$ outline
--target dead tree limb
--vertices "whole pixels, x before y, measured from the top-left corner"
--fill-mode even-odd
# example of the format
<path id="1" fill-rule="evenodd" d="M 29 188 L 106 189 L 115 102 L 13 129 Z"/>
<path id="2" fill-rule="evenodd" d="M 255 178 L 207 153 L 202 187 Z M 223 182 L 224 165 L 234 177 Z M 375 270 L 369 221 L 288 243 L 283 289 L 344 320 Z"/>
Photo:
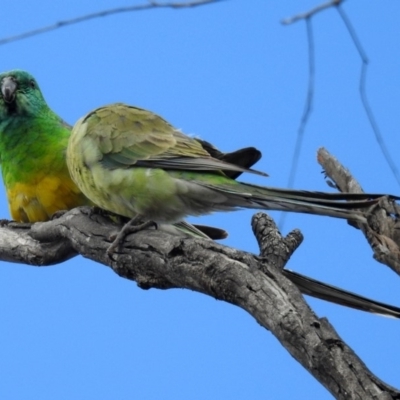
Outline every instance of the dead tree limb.
<path id="1" fill-rule="evenodd" d="M 400 207 L 395 203 L 390 203 L 383 198 L 381 204 L 376 208 L 371 209 L 369 215 L 368 224 L 355 224 L 362 231 L 374 253 L 373 257 L 378 261 L 388 266 L 399 275 L 400 273 L 400 222 L 397 217 L 400 215 Z M 318 150 L 317 158 L 319 163 L 323 168 L 327 176 L 334 182 L 334 186 L 341 192 L 362 193 L 363 191 L 360 185 L 347 168 L 346 168 L 333 156 L 325 149 L 322 148 Z"/>
<path id="2" fill-rule="evenodd" d="M 51 265 L 75 256 L 79 254 L 94 261 L 108 266 L 120 276 L 137 282 L 138 286 L 144 289 L 156 288 L 160 289 L 183 288 L 197 291 L 240 307 L 250 313 L 260 325 L 273 333 L 294 358 L 298 361 L 338 399 L 363 398 L 400 398 L 400 392 L 389 386 L 373 375 L 356 355 L 344 342 L 325 318 L 320 319 L 311 310 L 296 286 L 283 275 L 282 268 L 302 239 L 299 231 L 294 231 L 286 238 L 280 238 L 275 234 L 276 228 L 270 224 L 264 214 L 258 214 L 253 220 L 253 227 L 261 247 L 261 257 L 201 239 L 185 239 L 154 230 L 143 231 L 129 236 L 123 247 L 110 258 L 106 252 L 110 242 L 108 238 L 118 227 L 105 216 L 90 213 L 86 207 L 72 210 L 56 220 L 35 224 L 29 229 L 6 227 L 0 228 L 0 259 L 39 266 Z"/>

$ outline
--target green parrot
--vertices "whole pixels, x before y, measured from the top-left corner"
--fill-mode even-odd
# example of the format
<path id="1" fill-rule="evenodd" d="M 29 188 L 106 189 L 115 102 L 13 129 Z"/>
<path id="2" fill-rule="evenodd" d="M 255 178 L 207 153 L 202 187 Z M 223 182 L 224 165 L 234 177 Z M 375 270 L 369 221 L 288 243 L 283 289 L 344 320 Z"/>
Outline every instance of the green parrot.
<path id="1" fill-rule="evenodd" d="M 161 223 L 171 223 L 179 221 L 190 215 L 197 216 L 217 211 L 231 211 L 243 208 L 289 211 L 321 215 L 348 219 L 360 222 L 366 222 L 365 216 L 359 209 L 375 205 L 383 195 L 371 194 L 328 193 L 281 189 L 243 183 L 230 178 L 230 173 L 249 172 L 266 176 L 265 173 L 242 167 L 214 157 L 212 151 L 195 139 L 184 134 L 159 116 L 151 112 L 135 107 L 118 103 L 96 109 L 80 119 L 73 128 L 67 150 L 67 162 L 72 178 L 84 194 L 100 207 L 126 217 Z M 391 195 L 389 199 L 400 199 Z M 126 226 L 128 231 L 133 227 Z"/>
<path id="2" fill-rule="evenodd" d="M 14 220 L 20 222 L 36 222 L 49 220 L 55 212 L 72 209 L 79 206 L 92 204 L 71 179 L 65 160 L 66 149 L 72 127 L 65 122 L 49 108 L 35 79 L 28 73 L 18 69 L 0 74 L 0 160 L 3 179 L 6 189 L 10 213 Z M 180 220 L 175 225 L 163 224 L 161 229 L 172 234 L 218 239 L 226 238 L 227 234 L 223 229 L 200 225 L 196 226 Z M 218 157 L 246 168 L 251 166 L 260 159 L 261 153 L 255 148 L 246 148 L 230 153 L 222 153 L 207 142 L 198 140 L 202 145 Z"/>
<path id="3" fill-rule="evenodd" d="M 20 222 L 28 222 L 47 221 L 56 211 L 65 210 L 90 203 L 71 179 L 68 170 L 65 159 L 65 154 L 71 128 L 48 107 L 34 78 L 26 72 L 16 70 L 0 74 L 1 95 L 0 102 L 0 160 L 3 179 L 7 195 L 10 213 L 14 220 Z"/>

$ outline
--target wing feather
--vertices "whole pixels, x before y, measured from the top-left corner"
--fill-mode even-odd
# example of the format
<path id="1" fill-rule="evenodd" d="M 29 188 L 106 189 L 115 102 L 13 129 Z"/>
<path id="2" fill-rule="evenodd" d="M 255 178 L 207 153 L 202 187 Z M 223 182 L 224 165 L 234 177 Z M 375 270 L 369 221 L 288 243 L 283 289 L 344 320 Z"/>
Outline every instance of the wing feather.
<path id="1" fill-rule="evenodd" d="M 213 157 L 202 145 L 200 141 L 183 134 L 158 115 L 148 111 L 135 107 L 118 103 L 113 105 L 100 108 L 89 114 L 86 120 L 88 125 L 86 134 L 93 138 L 103 156 L 101 161 L 103 166 L 110 169 L 137 167 L 169 169 L 173 170 L 206 171 L 222 174 L 222 171 L 249 172 L 260 175 L 267 176 L 265 173 L 226 162 Z"/>

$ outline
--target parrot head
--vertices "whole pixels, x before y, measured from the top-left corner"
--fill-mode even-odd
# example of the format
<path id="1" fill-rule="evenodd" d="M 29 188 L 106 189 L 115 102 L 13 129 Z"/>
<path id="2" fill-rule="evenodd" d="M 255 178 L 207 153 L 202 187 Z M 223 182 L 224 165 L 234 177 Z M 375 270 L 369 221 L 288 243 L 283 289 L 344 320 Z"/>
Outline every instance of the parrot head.
<path id="1" fill-rule="evenodd" d="M 36 81 L 29 73 L 21 70 L 11 70 L 13 71 L 5 72 L 0 74 L 0 121 L 5 118 L 12 115 L 31 116 L 38 115 L 42 110 L 47 109 L 47 105 Z"/>

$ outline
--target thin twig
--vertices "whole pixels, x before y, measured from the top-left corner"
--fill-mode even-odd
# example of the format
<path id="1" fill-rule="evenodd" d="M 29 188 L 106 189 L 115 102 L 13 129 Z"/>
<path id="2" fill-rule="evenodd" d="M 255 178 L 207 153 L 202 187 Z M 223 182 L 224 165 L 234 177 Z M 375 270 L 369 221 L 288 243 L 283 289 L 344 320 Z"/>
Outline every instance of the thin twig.
<path id="1" fill-rule="evenodd" d="M 300 20 L 304 19 L 308 20 L 309 19 L 317 13 L 333 6 L 337 6 L 345 0 L 331 0 L 324 3 L 323 3 L 310 10 L 282 20 L 281 23 L 285 25 L 291 24 Z"/>
<path id="2" fill-rule="evenodd" d="M 311 114 L 312 108 L 314 89 L 315 64 L 314 41 L 311 23 L 311 18 L 317 13 L 330 7 L 335 6 L 339 13 L 349 33 L 360 56 L 362 63 L 359 84 L 359 88 L 361 100 L 379 146 L 383 155 L 395 178 L 400 186 L 400 175 L 396 165 L 391 156 L 385 142 L 368 101 L 366 90 L 366 75 L 369 64 L 369 60 L 353 27 L 349 19 L 340 5 L 345 0 L 332 0 L 325 3 L 321 4 L 306 12 L 295 15 L 282 21 L 283 24 L 290 24 L 302 19 L 306 20 L 307 30 L 309 69 L 308 90 L 303 113 L 298 130 L 295 148 L 288 183 L 289 188 L 293 187 L 295 178 L 303 140 L 305 128 Z M 279 222 L 279 226 L 282 231 L 286 218 L 286 213 L 282 213 Z"/>
<path id="3" fill-rule="evenodd" d="M 307 34 L 308 52 L 308 64 L 309 68 L 308 79 L 308 86 L 306 99 L 303 112 L 297 133 L 297 136 L 294 153 L 293 154 L 291 168 L 287 186 L 289 188 L 293 187 L 297 169 L 306 126 L 312 111 L 314 95 L 315 69 L 315 54 L 314 39 L 311 18 L 307 18 L 306 21 Z M 287 213 L 281 213 L 279 221 L 279 227 L 281 231 L 284 225 Z"/>
<path id="4" fill-rule="evenodd" d="M 368 100 L 366 92 L 366 76 L 369 65 L 369 60 L 364 49 L 363 48 L 354 28 L 346 14 L 342 8 L 338 5 L 337 10 L 345 25 L 362 61 L 359 84 L 359 90 L 362 103 L 379 146 L 384 157 L 396 180 L 400 187 L 400 175 L 396 165 L 392 158 L 386 145 L 383 136 L 377 123 Z"/>
<path id="5" fill-rule="evenodd" d="M 304 132 L 310 116 L 313 107 L 314 93 L 315 71 L 315 54 L 314 39 L 312 27 L 312 23 L 309 17 L 306 21 L 307 32 L 308 52 L 309 69 L 308 80 L 308 86 L 306 99 L 304 108 L 297 134 L 297 138 L 293 158 L 290 174 L 288 182 L 288 187 L 291 188 L 293 186 L 297 168 L 302 142 L 303 142 Z"/>
<path id="6" fill-rule="evenodd" d="M 194 7 L 219 2 L 224 0 L 195 0 L 190 2 L 178 3 L 174 2 L 168 3 L 161 3 L 154 1 L 149 1 L 145 4 L 125 7 L 120 7 L 101 11 L 62 21 L 57 22 L 54 24 L 22 33 L 17 35 L 0 39 L 0 45 L 1 45 L 20 40 L 54 30 L 70 25 L 79 23 L 93 19 L 108 16 L 115 14 L 127 12 L 139 11 L 157 8 L 169 8 L 178 9 Z"/>

